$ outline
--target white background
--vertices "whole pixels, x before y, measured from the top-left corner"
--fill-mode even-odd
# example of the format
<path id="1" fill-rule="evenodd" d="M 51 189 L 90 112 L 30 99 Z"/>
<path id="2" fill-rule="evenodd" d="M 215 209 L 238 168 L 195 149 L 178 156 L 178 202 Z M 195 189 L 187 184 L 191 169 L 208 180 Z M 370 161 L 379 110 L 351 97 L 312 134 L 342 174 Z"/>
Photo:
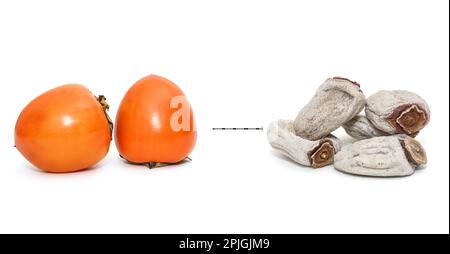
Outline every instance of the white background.
<path id="1" fill-rule="evenodd" d="M 62 1 L 58 0 L 24 1 L 0 1 L 0 152 L 2 159 L 0 170 L 0 233 L 369 233 L 449 233 L 449 22 L 448 1 L 316 1 L 110 1 Z M 46 90 L 67 83 L 81 83 L 97 94 L 105 94 L 109 101 L 113 118 L 124 92 L 137 80 L 150 73 L 162 75 L 177 83 L 184 91 L 193 105 L 198 127 L 198 143 L 192 155 L 193 163 L 153 170 L 125 164 L 120 160 L 113 142 L 108 157 L 94 169 L 72 174 L 48 174 L 35 170 L 14 148 L 13 130 L 17 116 L 29 101 Z M 407 89 L 419 94 L 429 102 L 432 113 L 431 122 L 418 137 L 428 151 L 429 166 L 410 177 L 389 179 L 357 177 L 340 173 L 329 167 L 315 170 L 296 165 L 272 150 L 266 141 L 265 132 L 212 132 L 211 127 L 259 127 L 279 118 L 293 118 L 325 79 L 337 74 L 358 81 L 367 96 L 382 89 Z M 346 142 L 352 141 L 340 130 L 335 133 Z"/>

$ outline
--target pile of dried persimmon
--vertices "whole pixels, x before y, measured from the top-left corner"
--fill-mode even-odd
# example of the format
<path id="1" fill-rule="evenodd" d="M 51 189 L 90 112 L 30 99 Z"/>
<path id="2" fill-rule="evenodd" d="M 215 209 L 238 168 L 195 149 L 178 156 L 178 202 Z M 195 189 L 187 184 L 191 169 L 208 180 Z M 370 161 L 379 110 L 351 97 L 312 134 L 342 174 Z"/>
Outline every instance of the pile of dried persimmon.
<path id="1" fill-rule="evenodd" d="M 280 120 L 270 123 L 267 134 L 269 142 L 273 148 L 277 149 L 294 161 L 304 166 L 318 168 L 333 164 L 336 169 L 343 172 L 358 175 L 387 177 L 412 175 L 417 168 L 425 167 L 427 160 L 425 149 L 415 138 L 420 131 L 427 125 L 430 119 L 430 108 L 423 98 L 412 92 L 402 90 L 386 91 L 379 91 L 366 99 L 358 83 L 345 78 L 335 77 L 326 80 L 318 89 L 316 93 L 309 103 L 301 109 L 295 120 Z M 330 134 L 342 126 L 347 133 L 358 141 L 342 147 L 340 139 Z M 364 110 L 365 115 L 359 114 Z"/>

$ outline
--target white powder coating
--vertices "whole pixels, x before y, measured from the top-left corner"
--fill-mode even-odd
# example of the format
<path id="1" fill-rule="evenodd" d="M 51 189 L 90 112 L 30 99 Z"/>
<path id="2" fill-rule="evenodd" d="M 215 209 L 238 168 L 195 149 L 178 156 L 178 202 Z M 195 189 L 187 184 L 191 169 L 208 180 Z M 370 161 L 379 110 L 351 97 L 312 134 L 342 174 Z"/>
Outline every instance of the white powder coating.
<path id="1" fill-rule="evenodd" d="M 357 115 L 363 110 L 365 103 L 365 96 L 357 84 L 348 80 L 339 78 L 329 78 L 319 87 L 315 95 L 311 100 L 298 114 L 294 123 L 295 133 L 302 138 L 310 140 L 318 140 L 325 137 L 345 123 Z"/>
<path id="2" fill-rule="evenodd" d="M 315 149 L 320 145 L 321 141 L 327 141 L 331 142 L 334 148 L 335 152 L 338 152 L 341 148 L 339 140 L 335 137 L 331 135 L 321 140 L 316 141 L 312 141 L 304 139 L 296 135 L 294 131 L 294 124 L 292 120 L 278 120 L 270 123 L 268 128 L 267 133 L 268 140 L 271 146 L 285 155 L 294 161 L 304 166 L 312 167 L 308 154 Z"/>
<path id="3" fill-rule="evenodd" d="M 367 117 L 370 121 L 376 128 L 389 134 L 400 134 L 405 132 L 400 130 L 394 126 L 387 120 L 394 112 L 397 108 L 407 105 L 417 105 L 420 109 L 424 111 L 427 117 L 426 121 L 421 129 L 429 122 L 430 118 L 430 110 L 428 105 L 425 100 L 418 95 L 414 93 L 407 91 L 401 90 L 387 91 L 383 90 L 378 92 L 367 98 L 366 107 L 365 112 Z M 411 109 L 408 108 L 403 111 L 405 112 Z"/>
<path id="4" fill-rule="evenodd" d="M 349 135 L 354 138 L 358 140 L 368 139 L 374 137 L 384 136 L 388 136 L 389 134 L 377 129 L 367 118 L 366 116 L 362 115 L 358 115 L 346 123 L 342 126 L 347 133 Z"/>
<path id="5" fill-rule="evenodd" d="M 334 167 L 338 170 L 346 173 L 358 175 L 369 176 L 387 177 L 404 176 L 412 175 L 414 173 L 417 166 L 408 160 L 406 153 L 400 141 L 406 138 L 404 135 L 393 135 L 395 136 L 378 137 L 362 140 L 343 147 L 341 151 L 335 155 Z"/>

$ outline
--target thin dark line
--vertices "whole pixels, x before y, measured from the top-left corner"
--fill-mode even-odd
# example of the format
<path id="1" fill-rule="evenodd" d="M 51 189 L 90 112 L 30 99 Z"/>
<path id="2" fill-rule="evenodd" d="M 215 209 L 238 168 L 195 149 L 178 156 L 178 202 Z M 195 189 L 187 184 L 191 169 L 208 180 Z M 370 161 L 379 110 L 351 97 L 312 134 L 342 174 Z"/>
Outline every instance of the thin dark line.
<path id="1" fill-rule="evenodd" d="M 228 128 L 212 128 L 212 130 L 220 130 L 224 131 L 229 130 L 261 130 L 262 132 L 263 128 L 264 127 L 250 128 L 246 128 L 248 127 L 241 128 L 235 127 L 231 128 L 227 127 Z"/>

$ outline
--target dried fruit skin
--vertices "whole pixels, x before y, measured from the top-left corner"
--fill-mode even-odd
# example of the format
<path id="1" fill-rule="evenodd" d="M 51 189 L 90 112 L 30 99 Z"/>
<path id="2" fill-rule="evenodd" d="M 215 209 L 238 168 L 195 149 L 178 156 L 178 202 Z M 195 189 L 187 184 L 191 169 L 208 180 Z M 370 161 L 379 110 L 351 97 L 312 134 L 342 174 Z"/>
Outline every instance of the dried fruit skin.
<path id="1" fill-rule="evenodd" d="M 195 129 L 195 122 L 192 110 L 189 103 L 180 88 L 172 82 L 162 77 L 154 75 L 149 75 L 138 81 L 128 90 L 121 103 L 116 117 L 115 126 L 115 139 L 116 145 L 121 156 L 128 161 L 135 163 L 140 163 L 144 164 L 153 163 L 176 163 L 182 161 L 190 154 L 194 147 L 196 142 L 197 133 Z M 187 109 L 188 119 L 180 119 L 188 122 L 188 130 L 175 130 L 171 124 L 171 119 L 180 109 L 171 107 L 171 103 L 174 98 L 182 98 L 182 103 Z"/>
<path id="2" fill-rule="evenodd" d="M 367 139 L 374 137 L 385 136 L 390 135 L 386 133 L 377 129 L 366 117 L 362 115 L 358 115 L 346 123 L 342 126 L 344 128 L 348 135 L 358 140 Z"/>
<path id="3" fill-rule="evenodd" d="M 318 140 L 325 137 L 361 112 L 365 104 L 365 97 L 357 83 L 344 78 L 337 77 L 326 80 L 318 89 L 315 95 L 311 100 L 298 114 L 294 123 L 295 133 L 302 138 L 310 140 Z"/>
<path id="4" fill-rule="evenodd" d="M 393 136 L 377 137 L 358 141 L 350 145 L 343 147 L 340 152 L 336 154 L 334 165 L 337 170 L 351 174 L 369 176 L 387 177 L 404 176 L 412 175 L 417 167 L 425 165 L 424 164 L 418 165 L 416 161 L 412 161 L 409 157 L 409 152 L 402 143 L 406 141 L 409 144 L 418 144 L 418 142 L 411 138 L 403 135 L 395 135 Z M 420 151 L 414 151 L 414 153 L 419 154 L 422 160 L 426 157 L 423 147 L 419 146 L 412 149 L 420 149 Z"/>
<path id="5" fill-rule="evenodd" d="M 319 168 L 327 165 L 332 164 L 335 153 L 340 150 L 340 143 L 338 139 L 332 135 L 317 141 L 310 141 L 302 138 L 295 135 L 293 124 L 293 121 L 289 120 L 278 120 L 270 124 L 267 133 L 268 139 L 271 146 L 301 165 L 315 168 Z"/>
<path id="6" fill-rule="evenodd" d="M 414 136 L 427 125 L 430 119 L 430 110 L 428 104 L 418 95 L 408 91 L 398 90 L 393 91 L 380 91 L 367 99 L 366 112 L 367 117 L 376 128 L 389 134 L 408 134 L 406 135 Z"/>
<path id="7" fill-rule="evenodd" d="M 27 105 L 21 113 L 17 121 L 15 129 L 15 143 L 17 148 L 25 158 L 35 166 L 47 172 L 64 173 L 82 170 L 93 166 L 106 156 L 111 140 L 110 127 L 102 107 L 93 94 L 86 88 L 80 85 L 71 84 L 58 87 L 48 91 L 36 98 Z"/>

